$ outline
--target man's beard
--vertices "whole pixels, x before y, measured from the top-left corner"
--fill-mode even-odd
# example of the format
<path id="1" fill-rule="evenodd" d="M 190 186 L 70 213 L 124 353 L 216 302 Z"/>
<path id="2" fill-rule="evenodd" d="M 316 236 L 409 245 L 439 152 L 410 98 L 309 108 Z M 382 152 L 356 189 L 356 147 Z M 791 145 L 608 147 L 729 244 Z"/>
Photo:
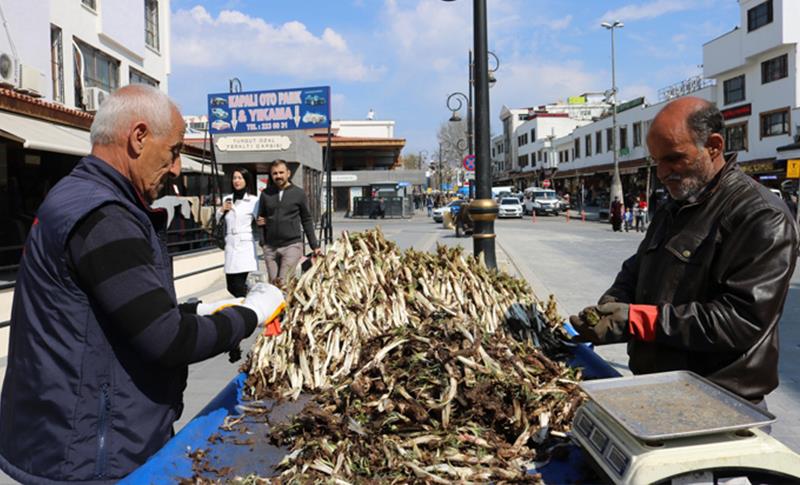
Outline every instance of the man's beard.
<path id="1" fill-rule="evenodd" d="M 680 201 L 684 201 L 697 195 L 704 188 L 707 183 L 708 182 L 703 180 L 696 174 L 683 177 L 671 176 L 665 181 L 669 181 L 670 179 L 679 181 L 678 187 L 673 191 L 668 185 L 667 188 L 671 197 L 675 200 Z"/>

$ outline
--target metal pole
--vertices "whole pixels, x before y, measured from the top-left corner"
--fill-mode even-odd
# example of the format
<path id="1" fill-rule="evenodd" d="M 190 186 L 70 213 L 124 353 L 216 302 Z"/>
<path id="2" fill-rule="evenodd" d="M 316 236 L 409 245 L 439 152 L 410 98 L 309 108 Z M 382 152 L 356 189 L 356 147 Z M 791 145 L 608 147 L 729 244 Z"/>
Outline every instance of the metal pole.
<path id="1" fill-rule="evenodd" d="M 615 196 L 619 198 L 619 200 L 622 204 L 624 197 L 619 169 L 618 154 L 618 150 L 617 115 L 617 91 L 615 73 L 615 31 L 619 22 L 615 22 L 610 26 L 611 34 L 612 75 L 612 136 L 613 158 L 613 165 L 614 169 L 611 184 L 609 202 L 611 205 Z"/>
<path id="2" fill-rule="evenodd" d="M 467 119 L 467 132 L 468 152 L 469 156 L 474 154 L 474 141 L 473 108 L 473 96 L 474 74 L 474 66 L 472 49 L 469 52 L 469 77 L 468 96 Z M 476 180 L 474 176 L 470 182 L 469 189 L 469 199 L 475 199 L 475 190 Z"/>
<path id="3" fill-rule="evenodd" d="M 442 161 L 442 144 L 440 141 L 439 146 L 439 155 L 438 159 L 439 163 L 438 177 L 439 183 L 437 189 L 437 190 L 442 191 L 443 182 Z"/>
<path id="4" fill-rule="evenodd" d="M 332 244 L 333 240 L 332 221 L 332 167 L 331 144 L 331 131 L 332 123 L 330 120 L 328 124 L 326 148 L 326 190 L 327 194 L 326 201 L 326 207 L 325 238 L 326 244 Z"/>
<path id="5" fill-rule="evenodd" d="M 474 0 L 473 6 L 474 38 L 474 48 L 475 60 L 474 64 L 475 96 L 475 112 L 476 198 L 469 206 L 470 214 L 475 223 L 475 229 L 473 234 L 474 252 L 476 257 L 482 257 L 489 268 L 496 268 L 494 221 L 498 211 L 496 202 L 491 197 L 490 119 L 488 72 L 488 52 L 486 14 L 486 0 Z"/>

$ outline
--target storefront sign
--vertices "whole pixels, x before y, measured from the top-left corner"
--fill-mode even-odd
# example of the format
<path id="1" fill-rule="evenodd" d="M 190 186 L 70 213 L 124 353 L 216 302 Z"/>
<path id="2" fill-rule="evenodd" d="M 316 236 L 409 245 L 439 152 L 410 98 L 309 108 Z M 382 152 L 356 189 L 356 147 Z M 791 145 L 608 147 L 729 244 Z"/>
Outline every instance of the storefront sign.
<path id="1" fill-rule="evenodd" d="M 727 120 L 751 115 L 751 104 L 747 104 L 723 110 L 722 111 L 723 119 Z"/>
<path id="2" fill-rule="evenodd" d="M 787 161 L 787 165 L 786 178 L 800 178 L 800 159 L 791 159 Z"/>
<path id="3" fill-rule="evenodd" d="M 217 138 L 215 143 L 217 148 L 222 151 L 280 151 L 287 150 L 291 145 L 291 139 L 286 136 L 230 136 L 228 137 L 221 137 Z"/>
<path id="4" fill-rule="evenodd" d="M 209 132 L 213 134 L 224 133 L 241 133 L 319 128 L 327 126 L 330 119 L 330 87 L 296 88 L 280 90 L 208 94 L 208 109 Z"/>
<path id="5" fill-rule="evenodd" d="M 774 163 L 772 162 L 758 162 L 760 163 L 745 164 L 741 164 L 740 167 L 744 173 L 748 174 L 752 174 L 768 172 L 775 170 Z"/>

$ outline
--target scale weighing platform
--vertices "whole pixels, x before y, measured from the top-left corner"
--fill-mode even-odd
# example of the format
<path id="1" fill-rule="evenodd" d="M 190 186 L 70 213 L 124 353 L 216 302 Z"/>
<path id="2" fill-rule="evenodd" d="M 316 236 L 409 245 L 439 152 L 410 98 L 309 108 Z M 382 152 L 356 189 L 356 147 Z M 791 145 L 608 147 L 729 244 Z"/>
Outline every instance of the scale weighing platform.
<path id="1" fill-rule="evenodd" d="M 579 385 L 590 398 L 577 410 L 573 425 L 573 437 L 612 482 L 629 484 L 690 484 L 800 483 L 800 456 L 758 428 L 776 421 L 773 415 L 688 370 L 656 374 L 586 381 Z"/>

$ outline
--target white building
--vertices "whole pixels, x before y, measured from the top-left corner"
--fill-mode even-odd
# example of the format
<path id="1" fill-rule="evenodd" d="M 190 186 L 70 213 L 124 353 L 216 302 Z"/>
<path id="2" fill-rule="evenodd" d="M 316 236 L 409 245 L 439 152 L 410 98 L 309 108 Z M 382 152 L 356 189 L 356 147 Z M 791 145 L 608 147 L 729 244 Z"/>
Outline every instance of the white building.
<path id="1" fill-rule="evenodd" d="M 554 140 L 570 134 L 576 128 L 590 123 L 607 112 L 609 105 L 603 101 L 603 96 L 595 93 L 587 93 L 580 96 L 570 97 L 566 103 L 558 102 L 532 108 L 516 109 L 502 108 L 500 117 L 503 122 L 504 133 L 497 140 L 496 152 L 502 153 L 503 157 L 497 157 L 503 170 L 494 177 L 502 184 L 508 183 L 526 186 L 542 177 L 550 176 L 548 171 L 557 166 Z"/>
<path id="2" fill-rule="evenodd" d="M 0 0 L 0 6 L 5 20 L 0 42 L 0 77 L 3 83 L 16 87 L 36 97 L 40 96 L 70 107 L 93 110 L 104 94 L 130 83 L 139 82 L 158 86 L 167 92 L 170 61 L 169 0 Z"/>
<path id="3" fill-rule="evenodd" d="M 645 141 L 650 123 L 666 102 L 681 96 L 692 95 L 715 102 L 725 117 L 726 153 L 736 153 L 743 170 L 767 185 L 777 187 L 784 178 L 787 158 L 800 158 L 800 144 L 793 144 L 800 133 L 800 123 L 793 128 L 791 120 L 800 115 L 800 79 L 797 68 L 800 13 L 800 0 L 739 0 L 741 26 L 703 45 L 704 76 L 690 79 L 661 90 L 659 103 L 650 105 L 642 98 L 618 105 L 618 159 L 625 193 L 639 194 L 658 185 L 648 163 L 648 153 Z M 537 133 L 538 142 L 532 143 L 524 137 L 530 133 L 530 122 L 517 123 L 508 139 L 511 144 L 509 151 L 518 159 L 512 169 L 525 173 L 524 154 L 536 158 L 536 165 L 528 158 L 528 167 L 547 169 L 548 150 L 559 171 L 554 176 L 562 189 L 574 191 L 579 184 L 588 184 L 599 194 L 607 191 L 613 170 L 612 133 L 612 118 L 606 112 L 601 118 L 580 124 L 564 133 L 553 130 L 556 136 L 550 143 Z M 509 114 L 505 108 L 500 117 L 506 124 Z M 504 181 L 507 174 L 498 174 L 497 180 Z"/>

